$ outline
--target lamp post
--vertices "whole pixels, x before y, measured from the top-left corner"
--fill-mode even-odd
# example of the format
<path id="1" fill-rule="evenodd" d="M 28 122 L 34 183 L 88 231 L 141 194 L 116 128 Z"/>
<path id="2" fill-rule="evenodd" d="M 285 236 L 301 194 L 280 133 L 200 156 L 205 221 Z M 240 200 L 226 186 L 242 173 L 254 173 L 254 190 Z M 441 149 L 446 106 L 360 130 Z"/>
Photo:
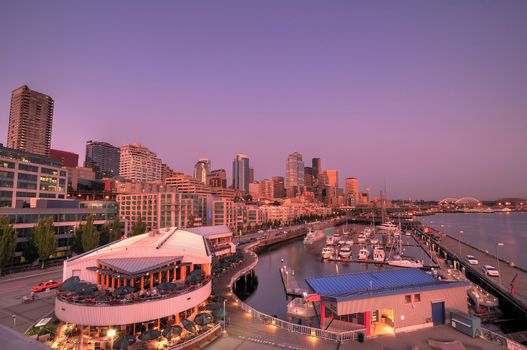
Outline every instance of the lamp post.
<path id="1" fill-rule="evenodd" d="M 13 329 L 17 328 L 16 327 L 16 316 L 17 315 L 13 314 L 11 316 L 13 320 Z"/>
<path id="2" fill-rule="evenodd" d="M 109 348 L 113 349 L 113 345 L 114 337 L 116 334 L 116 330 L 114 329 L 109 329 L 107 333 L 107 336 L 111 338 L 111 347 Z"/>
<path id="3" fill-rule="evenodd" d="M 500 242 L 497 242 L 496 245 L 496 257 L 498 273 L 500 287 L 501 285 L 501 275 L 499 263 L 498 251 L 498 247 L 500 246 L 504 246 L 504 243 Z"/>
<path id="4" fill-rule="evenodd" d="M 461 242 L 460 237 L 461 239 L 461 234 L 465 233 L 463 232 L 465 231 L 461 230 L 460 229 L 458 238 L 459 250 L 459 262 L 460 262 L 462 258 L 461 249 Z M 461 265 L 460 268 L 461 270 Z"/>
<path id="5" fill-rule="evenodd" d="M 223 334 L 224 336 L 227 335 L 226 324 L 226 301 L 224 298 L 223 305 L 223 309 L 224 313 L 223 317 L 224 319 L 223 326 L 224 324 Z"/>

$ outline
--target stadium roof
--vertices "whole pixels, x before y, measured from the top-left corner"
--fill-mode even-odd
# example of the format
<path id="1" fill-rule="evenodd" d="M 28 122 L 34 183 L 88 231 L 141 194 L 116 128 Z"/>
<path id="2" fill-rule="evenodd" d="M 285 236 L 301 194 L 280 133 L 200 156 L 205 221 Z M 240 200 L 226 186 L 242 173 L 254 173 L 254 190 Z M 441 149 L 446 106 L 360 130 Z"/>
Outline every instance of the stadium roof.
<path id="1" fill-rule="evenodd" d="M 419 269 L 397 269 L 391 270 L 334 275 L 307 279 L 306 282 L 315 293 L 321 295 L 322 299 L 329 301 L 343 301 L 357 299 L 362 299 L 374 296 L 382 296 L 413 292 L 457 287 L 462 286 L 468 286 L 469 282 L 447 281 L 440 281 L 431 276 Z"/>
<path id="2" fill-rule="evenodd" d="M 182 229 L 182 230 L 200 235 L 205 237 L 206 238 L 217 238 L 213 236 L 220 236 L 231 235 L 232 237 L 232 232 L 227 225 L 216 225 L 214 226 L 207 226 L 191 228 L 186 228 Z"/>

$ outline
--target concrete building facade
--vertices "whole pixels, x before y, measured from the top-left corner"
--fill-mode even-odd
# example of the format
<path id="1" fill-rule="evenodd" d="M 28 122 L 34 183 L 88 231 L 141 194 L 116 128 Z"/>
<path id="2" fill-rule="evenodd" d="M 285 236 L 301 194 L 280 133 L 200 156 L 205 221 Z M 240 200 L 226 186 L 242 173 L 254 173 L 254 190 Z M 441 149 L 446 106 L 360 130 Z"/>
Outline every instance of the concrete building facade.
<path id="1" fill-rule="evenodd" d="M 147 182 L 158 181 L 162 180 L 161 172 L 162 162 L 155 153 L 139 144 L 130 144 L 121 146 L 120 151 L 120 176 L 121 176 L 129 180 L 143 181 Z"/>
<path id="2" fill-rule="evenodd" d="M 112 178 L 120 174 L 120 149 L 106 142 L 94 141 L 90 140 L 86 142 L 86 152 L 84 166 L 92 168 L 95 172 L 97 179 L 108 178 Z"/>

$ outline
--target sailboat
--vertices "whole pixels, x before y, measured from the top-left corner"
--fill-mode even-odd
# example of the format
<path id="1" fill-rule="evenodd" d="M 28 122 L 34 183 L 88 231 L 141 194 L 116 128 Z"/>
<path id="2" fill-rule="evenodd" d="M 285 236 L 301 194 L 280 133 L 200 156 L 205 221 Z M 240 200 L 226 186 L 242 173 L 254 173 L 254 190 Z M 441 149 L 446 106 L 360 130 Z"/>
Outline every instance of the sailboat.
<path id="1" fill-rule="evenodd" d="M 388 258 L 387 261 L 388 265 L 393 266 L 407 268 L 421 268 L 424 266 L 423 262 L 409 257 L 404 257 L 400 254 L 402 254 L 402 242 L 401 235 L 394 235 L 394 240 L 396 241 L 398 250 L 398 254 L 393 255 L 393 256 Z M 390 257 L 393 250 L 393 246 L 390 252 Z M 395 243 L 394 246 L 395 248 Z"/>

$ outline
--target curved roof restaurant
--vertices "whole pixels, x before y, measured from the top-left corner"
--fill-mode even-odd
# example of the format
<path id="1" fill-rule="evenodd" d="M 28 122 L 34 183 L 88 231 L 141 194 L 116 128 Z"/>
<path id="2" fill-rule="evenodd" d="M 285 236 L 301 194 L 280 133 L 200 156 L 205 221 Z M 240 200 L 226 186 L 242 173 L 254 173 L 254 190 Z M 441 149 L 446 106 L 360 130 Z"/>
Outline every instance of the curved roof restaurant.
<path id="1" fill-rule="evenodd" d="M 212 256 L 206 236 L 193 232 L 189 229 L 165 228 L 112 243 L 65 261 L 63 274 L 64 282 L 58 293 L 55 306 L 55 314 L 64 324 L 61 328 L 65 340 L 78 335 L 81 344 L 80 348 L 91 349 L 96 344 L 113 347 L 116 341 L 125 342 L 132 349 L 136 346 L 142 347 L 141 342 L 156 342 L 155 346 L 176 344 L 218 327 L 214 325 L 215 318 L 224 316 L 211 311 L 222 310 L 219 305 L 209 311 L 205 306 L 211 294 L 211 272 Z M 209 234 L 215 229 L 209 229 Z"/>

